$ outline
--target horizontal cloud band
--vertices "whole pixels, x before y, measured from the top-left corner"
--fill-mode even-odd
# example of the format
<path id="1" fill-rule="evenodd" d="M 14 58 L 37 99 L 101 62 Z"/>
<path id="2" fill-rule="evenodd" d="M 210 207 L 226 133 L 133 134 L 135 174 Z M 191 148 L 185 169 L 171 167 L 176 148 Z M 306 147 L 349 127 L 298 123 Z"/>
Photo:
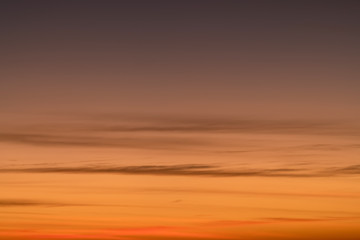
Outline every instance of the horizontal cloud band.
<path id="1" fill-rule="evenodd" d="M 328 177 L 335 176 L 360 174 L 360 165 L 354 165 L 341 168 L 327 169 L 316 171 L 292 168 L 265 169 L 247 170 L 233 170 L 231 171 L 223 169 L 210 165 L 144 165 L 142 166 L 131 166 L 109 167 L 91 167 L 87 166 L 81 167 L 58 167 L 36 168 L 22 168 L 0 169 L 0 172 L 17 173 L 61 173 L 84 174 L 119 174 L 142 175 L 154 175 L 177 176 L 198 176 L 221 177 Z"/>

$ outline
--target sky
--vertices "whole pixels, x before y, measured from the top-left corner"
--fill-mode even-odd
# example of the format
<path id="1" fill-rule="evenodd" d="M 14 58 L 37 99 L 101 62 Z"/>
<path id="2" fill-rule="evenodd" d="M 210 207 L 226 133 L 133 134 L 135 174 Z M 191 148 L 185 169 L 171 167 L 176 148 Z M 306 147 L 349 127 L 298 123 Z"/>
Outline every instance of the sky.
<path id="1" fill-rule="evenodd" d="M 360 238 L 360 94 L 360 47 L 360 3 L 356 1 L 311 1 L 157 0 L 2 0 L 0 6 L 0 240 L 247 240 L 355 240 Z"/>

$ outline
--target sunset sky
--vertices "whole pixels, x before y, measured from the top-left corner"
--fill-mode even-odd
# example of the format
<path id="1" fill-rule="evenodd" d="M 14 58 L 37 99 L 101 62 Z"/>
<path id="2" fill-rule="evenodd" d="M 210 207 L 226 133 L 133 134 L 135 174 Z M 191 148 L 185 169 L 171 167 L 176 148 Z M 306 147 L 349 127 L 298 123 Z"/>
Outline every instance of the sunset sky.
<path id="1" fill-rule="evenodd" d="M 0 8 L 0 240 L 279 240 L 360 240 L 360 1 L 350 0 L 292 0 L 31 0 L 1 0 Z"/>

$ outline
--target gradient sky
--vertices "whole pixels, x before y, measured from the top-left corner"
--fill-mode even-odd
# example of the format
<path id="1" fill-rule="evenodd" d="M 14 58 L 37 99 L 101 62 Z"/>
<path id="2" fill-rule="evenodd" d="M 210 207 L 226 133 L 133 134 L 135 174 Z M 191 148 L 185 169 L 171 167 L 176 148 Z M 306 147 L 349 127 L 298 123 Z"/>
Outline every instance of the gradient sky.
<path id="1" fill-rule="evenodd" d="M 41 239 L 94 240 L 306 240 L 360 240 L 360 69 L 360 1 L 323 1 L 141 0 L 42 0 L 5 0 L 0 2 L 0 111 L 0 240 L 37 240 Z"/>

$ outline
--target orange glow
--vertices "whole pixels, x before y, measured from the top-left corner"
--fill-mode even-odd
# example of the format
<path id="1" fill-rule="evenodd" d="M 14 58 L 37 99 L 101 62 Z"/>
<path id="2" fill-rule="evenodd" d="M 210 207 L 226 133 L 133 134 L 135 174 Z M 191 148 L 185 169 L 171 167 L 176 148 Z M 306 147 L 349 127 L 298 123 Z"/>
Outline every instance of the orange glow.
<path id="1" fill-rule="evenodd" d="M 360 15 L 360 1 L 287 1 L 249 0 L 233 1 L 211 0 L 129 0 L 125 1 L 103 0 L 62 1 L 58 0 L 2 0 L 0 6 L 0 69 L 0 240 L 360 240 L 360 73 L 359 69 Z"/>

